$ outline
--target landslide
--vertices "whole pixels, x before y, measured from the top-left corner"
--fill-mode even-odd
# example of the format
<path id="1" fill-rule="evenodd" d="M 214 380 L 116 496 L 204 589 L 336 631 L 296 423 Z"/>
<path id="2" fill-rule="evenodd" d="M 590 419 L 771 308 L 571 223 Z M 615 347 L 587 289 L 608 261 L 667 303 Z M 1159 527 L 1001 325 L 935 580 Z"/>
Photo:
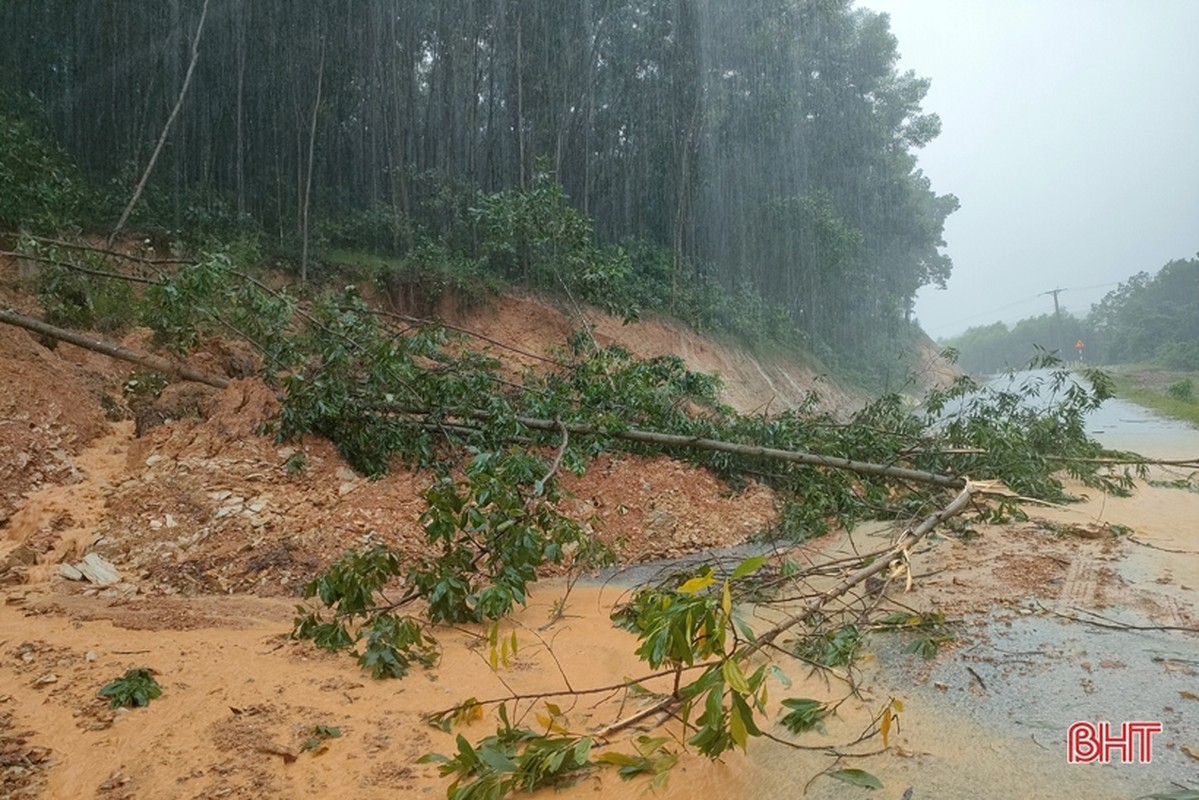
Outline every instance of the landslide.
<path id="1" fill-rule="evenodd" d="M 151 403 L 140 402 L 136 386 L 147 377 L 133 366 L 72 345 L 52 343 L 10 326 L 0 326 L 0 355 L 6 365 L 0 403 L 0 580 L 65 594 L 82 593 L 131 598 L 220 593 L 295 596 L 306 581 L 345 551 L 379 542 L 411 557 L 427 547 L 419 520 L 432 476 L 400 468 L 373 482 L 352 471 L 329 442 L 315 435 L 281 445 L 267 430 L 280 408 L 272 390 L 251 377 L 253 356 L 230 341 L 208 340 L 188 357 L 191 364 L 233 381 L 224 391 L 182 382 L 172 383 Z M 774 492 L 752 481 L 736 490 L 706 471 L 670 458 L 604 454 L 580 478 L 563 471 L 561 509 L 614 548 L 621 561 L 636 562 L 740 543 L 770 527 L 777 515 Z M 652 320 L 629 324 L 590 309 L 585 312 L 598 344 L 618 344 L 639 357 L 680 352 L 690 369 L 719 375 L 725 384 L 722 400 L 740 411 L 775 412 L 806 402 L 808 391 L 820 392 L 823 403 L 843 409 L 859 404 L 862 398 L 795 360 L 756 356 L 700 336 L 671 321 Z M 444 303 L 447 321 L 487 338 L 471 340 L 516 372 L 539 360 L 495 344 L 504 343 L 528 354 L 551 357 L 564 350 L 580 319 L 543 298 L 521 295 L 502 297 L 466 312 Z M 91 550 L 113 563 L 122 582 L 105 588 L 64 580 L 58 564 L 75 562 Z M 36 316 L 39 310 L 7 263 L 0 303 Z M 136 329 L 120 339 L 123 345 L 146 353 L 152 349 L 148 331 Z"/>
<path id="2" fill-rule="evenodd" d="M 842 412 L 862 407 L 866 396 L 833 377 L 815 359 L 798 352 L 757 355 L 750 350 L 703 336 L 678 321 L 656 316 L 628 323 L 620 318 L 591 307 L 577 310 L 543 297 L 525 294 L 507 294 L 495 301 L 464 310 L 450 297 L 438 306 L 438 316 L 465 329 L 485 334 L 497 341 L 514 344 L 541 356 L 562 350 L 573 332 L 590 327 L 596 343 L 601 347 L 618 344 L 634 356 L 645 359 L 672 354 L 682 358 L 688 370 L 716 376 L 722 381 L 721 401 L 741 414 L 777 414 L 806 404 L 810 392 L 818 395 L 817 407 Z M 538 366 L 535 359 L 496 349 L 496 356 L 527 366 Z"/>

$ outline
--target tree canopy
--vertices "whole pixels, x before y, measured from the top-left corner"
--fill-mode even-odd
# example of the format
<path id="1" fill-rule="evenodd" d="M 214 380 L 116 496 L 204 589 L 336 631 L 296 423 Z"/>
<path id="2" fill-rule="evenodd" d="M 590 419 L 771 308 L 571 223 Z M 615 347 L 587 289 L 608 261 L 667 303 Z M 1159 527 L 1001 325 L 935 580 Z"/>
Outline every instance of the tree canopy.
<path id="1" fill-rule="evenodd" d="M 385 207 L 396 221 L 442 218 L 450 185 L 487 193 L 530 189 L 546 173 L 593 228 L 600 244 L 640 239 L 669 253 L 671 292 L 703 275 L 732 291 L 749 290 L 780 306 L 812 340 L 844 353 L 867 353 L 904 337 L 917 289 L 946 282 L 952 263 L 940 252 L 944 220 L 958 205 L 953 195 L 936 195 L 913 153 L 939 133 L 940 120 L 920 107 L 930 83 L 897 67 L 898 53 L 887 15 L 853 8 L 850 0 L 752 0 L 735 4 L 698 0 L 470 0 L 452 4 L 415 0 L 324 0 L 299 5 L 281 0 L 217 0 L 207 16 L 193 82 L 158 169 L 156 209 L 177 229 L 216 215 L 251 221 L 286 242 L 306 228 L 306 187 L 310 180 L 314 219 Z M 125 197 L 181 91 L 201 13 L 201 0 L 171 0 L 149 4 L 16 0 L 0 5 L 0 26 L 15 33 L 0 54 L 0 80 L 39 101 L 65 148 L 87 173 L 107 181 Z M 394 235 L 388 245 L 401 256 L 421 244 L 419 236 Z"/>

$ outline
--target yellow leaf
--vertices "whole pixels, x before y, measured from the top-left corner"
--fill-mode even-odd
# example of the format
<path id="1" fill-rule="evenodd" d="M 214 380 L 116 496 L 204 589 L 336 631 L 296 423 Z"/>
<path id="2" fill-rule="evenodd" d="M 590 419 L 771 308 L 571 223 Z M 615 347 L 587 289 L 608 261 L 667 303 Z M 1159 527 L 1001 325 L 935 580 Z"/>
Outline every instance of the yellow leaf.
<path id="1" fill-rule="evenodd" d="M 732 606 L 730 588 L 728 580 L 725 580 L 723 585 L 722 602 L 722 609 L 726 617 L 730 616 Z"/>
<path id="2" fill-rule="evenodd" d="M 517 635 L 514 627 L 511 634 L 511 652 L 516 655 L 518 651 L 518 646 Z"/>
<path id="3" fill-rule="evenodd" d="M 1184 690 L 1179 692 L 1180 696 L 1184 699 L 1199 700 L 1199 694 L 1189 691 Z"/>
<path id="4" fill-rule="evenodd" d="M 889 748 L 889 738 L 892 721 L 892 713 L 889 707 L 884 710 L 880 723 L 880 732 L 882 737 L 884 749 Z"/>
<path id="5" fill-rule="evenodd" d="M 710 575 L 705 575 L 692 578 L 679 587 L 678 592 L 685 594 L 694 594 L 715 583 L 717 580 Z"/>
<path id="6" fill-rule="evenodd" d="M 1199 760 L 1199 750 L 1197 750 L 1188 746 L 1182 746 L 1180 749 L 1187 755 L 1192 759 Z"/>
<path id="7" fill-rule="evenodd" d="M 496 647 L 491 647 L 489 654 L 489 665 L 493 672 L 498 670 L 498 655 Z"/>
<path id="8" fill-rule="evenodd" d="M 904 709 L 904 705 L 902 701 L 896 698 L 891 698 L 891 707 L 897 712 L 903 713 Z"/>
<path id="9" fill-rule="evenodd" d="M 553 724 L 552 718 L 536 711 L 535 717 L 539 725 L 545 729 L 548 732 L 552 730 Z"/>
<path id="10" fill-rule="evenodd" d="M 726 683 L 735 691 L 743 695 L 750 693 L 751 689 L 743 672 L 734 659 L 726 659 L 722 665 L 722 670 Z"/>

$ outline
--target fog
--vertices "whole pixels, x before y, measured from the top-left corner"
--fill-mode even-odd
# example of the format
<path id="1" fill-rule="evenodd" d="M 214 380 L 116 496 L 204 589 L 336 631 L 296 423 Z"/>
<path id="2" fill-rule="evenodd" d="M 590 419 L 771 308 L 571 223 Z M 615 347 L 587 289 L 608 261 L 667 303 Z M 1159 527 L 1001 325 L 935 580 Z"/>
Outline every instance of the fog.
<path id="1" fill-rule="evenodd" d="M 923 107 L 943 119 L 943 133 L 920 153 L 920 162 L 936 191 L 956 193 L 962 206 L 946 223 L 947 252 L 956 266 L 945 292 L 926 286 L 917 298 L 916 313 L 925 330 L 935 337 L 951 336 L 972 325 L 1014 320 L 1054 310 L 1052 297 L 1039 294 L 1060 287 L 1062 307 L 1080 316 L 1119 282 L 1142 270 L 1153 272 L 1172 258 L 1189 258 L 1199 251 L 1199 46 L 1199 3 L 1187 0 L 864 0 L 859 6 L 889 13 L 901 54 L 901 66 L 933 80 Z"/>

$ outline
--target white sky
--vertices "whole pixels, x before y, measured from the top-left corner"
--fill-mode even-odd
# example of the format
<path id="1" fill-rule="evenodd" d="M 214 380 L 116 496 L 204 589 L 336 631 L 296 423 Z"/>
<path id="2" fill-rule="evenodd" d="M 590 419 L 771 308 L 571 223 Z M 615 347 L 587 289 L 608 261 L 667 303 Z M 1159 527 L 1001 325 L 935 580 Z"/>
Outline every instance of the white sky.
<path id="1" fill-rule="evenodd" d="M 1052 298 L 1038 293 L 1061 287 L 1062 307 L 1080 316 L 1118 283 L 1142 270 L 1153 273 L 1173 258 L 1193 258 L 1199 250 L 1199 0 L 858 0 L 857 6 L 889 13 L 901 55 L 901 66 L 933 81 L 923 108 L 942 117 L 942 135 L 918 154 L 936 192 L 957 194 L 962 206 L 946 226 L 947 252 L 956 265 L 947 291 L 924 288 L 917 300 L 916 315 L 933 338 L 952 336 L 971 326 L 1019 319 L 1053 310 Z"/>

